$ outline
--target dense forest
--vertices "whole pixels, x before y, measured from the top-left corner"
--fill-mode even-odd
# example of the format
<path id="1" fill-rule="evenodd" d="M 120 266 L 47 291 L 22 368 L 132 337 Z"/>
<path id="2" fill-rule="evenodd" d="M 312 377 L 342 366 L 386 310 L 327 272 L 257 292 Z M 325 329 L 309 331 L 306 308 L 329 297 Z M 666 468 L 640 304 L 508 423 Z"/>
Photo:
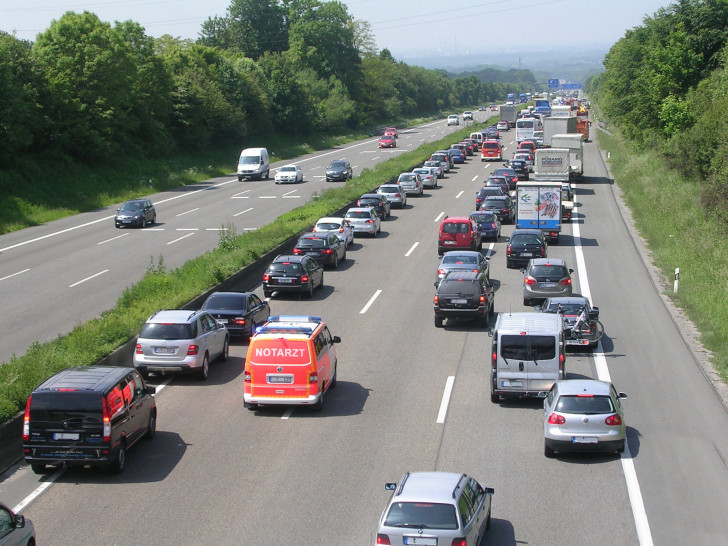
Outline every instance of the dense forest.
<path id="1" fill-rule="evenodd" d="M 4 33 L 0 34 L 0 169 L 11 168 L 18 159 L 41 155 L 44 159 L 59 158 L 85 164 L 98 164 L 113 158 L 137 156 L 156 157 L 208 149 L 222 142 L 240 142 L 281 131 L 294 135 L 364 130 L 383 123 L 475 105 L 505 96 L 506 84 L 481 81 L 474 76 L 449 78 L 442 73 L 397 62 L 387 49 L 376 51 L 369 23 L 353 19 L 342 2 L 311 0 L 232 0 L 224 17 L 210 18 L 203 24 L 197 42 L 166 37 L 150 38 L 139 24 L 131 21 L 106 23 L 93 14 L 68 12 L 30 43 Z"/>
<path id="2" fill-rule="evenodd" d="M 625 136 L 638 146 L 658 151 L 681 173 L 701 181 L 701 201 L 705 208 L 728 223 L 728 142 L 726 130 L 728 123 L 728 3 L 724 0 L 683 0 L 657 11 L 653 16 L 644 18 L 642 26 L 630 30 L 611 48 L 604 61 L 605 71 L 590 80 L 588 89 L 602 109 L 606 117 L 617 125 Z"/>

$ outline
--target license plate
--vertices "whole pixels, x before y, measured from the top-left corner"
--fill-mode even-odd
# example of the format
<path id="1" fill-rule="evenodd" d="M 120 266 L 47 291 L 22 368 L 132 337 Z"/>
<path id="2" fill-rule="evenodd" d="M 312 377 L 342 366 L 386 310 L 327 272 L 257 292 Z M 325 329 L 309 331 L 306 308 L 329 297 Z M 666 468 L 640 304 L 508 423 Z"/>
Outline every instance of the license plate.
<path id="1" fill-rule="evenodd" d="M 437 546 L 437 538 L 435 537 L 406 536 L 404 537 L 404 545 L 416 545 Z"/>
<path id="2" fill-rule="evenodd" d="M 519 380 L 502 380 L 501 382 L 501 386 L 504 387 L 522 387 L 523 385 L 523 381 Z"/>
<path id="3" fill-rule="evenodd" d="M 217 323 L 223 325 L 227 325 L 229 321 L 226 319 L 217 319 Z"/>
<path id="4" fill-rule="evenodd" d="M 554 288 L 556 287 L 556 283 L 540 283 L 540 287 L 543 288 Z"/>
<path id="5" fill-rule="evenodd" d="M 464 299 L 453 299 L 452 298 L 451 303 L 456 304 L 466 304 L 468 300 Z"/>
<path id="6" fill-rule="evenodd" d="M 175 348 L 169 347 L 155 347 L 154 349 L 154 353 L 157 354 L 174 354 L 175 352 Z"/>
<path id="7" fill-rule="evenodd" d="M 533 254 L 530 252 L 524 252 L 520 254 L 522 255 L 520 256 L 527 257 L 531 257 Z"/>
<path id="8" fill-rule="evenodd" d="M 79 433 L 53 433 L 53 439 L 56 440 L 79 440 Z"/>
<path id="9" fill-rule="evenodd" d="M 447 245 L 452 245 L 456 244 L 456 241 L 448 240 L 450 241 L 444 241 L 444 244 Z"/>
<path id="10" fill-rule="evenodd" d="M 123 220 L 120 222 L 125 223 L 131 223 L 131 220 Z"/>
<path id="11" fill-rule="evenodd" d="M 293 375 L 267 375 L 267 382 L 270 384 L 293 384 Z"/>
<path id="12" fill-rule="evenodd" d="M 572 437 L 572 443 L 590 443 L 588 444 L 598 443 L 598 438 L 596 437 L 595 437 L 576 436 Z"/>
<path id="13" fill-rule="evenodd" d="M 316 256 L 320 253 L 316 252 L 307 252 L 306 254 L 310 256 Z"/>
<path id="14" fill-rule="evenodd" d="M 289 278 L 281 278 L 277 279 L 277 282 L 281 284 L 289 284 L 293 283 L 293 279 Z"/>

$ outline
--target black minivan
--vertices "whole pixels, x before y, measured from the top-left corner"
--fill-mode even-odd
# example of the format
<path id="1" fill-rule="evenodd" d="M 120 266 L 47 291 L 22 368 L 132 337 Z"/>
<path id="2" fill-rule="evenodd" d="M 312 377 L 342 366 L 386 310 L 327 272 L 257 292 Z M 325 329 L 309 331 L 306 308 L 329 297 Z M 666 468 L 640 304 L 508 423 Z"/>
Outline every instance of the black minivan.
<path id="1" fill-rule="evenodd" d="M 126 451 L 141 438 L 152 439 L 156 430 L 156 418 L 155 387 L 146 385 L 141 375 L 134 368 L 122 367 L 91 366 L 65 369 L 46 380 L 33 391 L 27 401 L 23 426 L 23 444 L 25 459 L 36 474 L 46 473 L 46 465 L 103 466 L 116 473 L 121 473 L 126 467 Z"/>

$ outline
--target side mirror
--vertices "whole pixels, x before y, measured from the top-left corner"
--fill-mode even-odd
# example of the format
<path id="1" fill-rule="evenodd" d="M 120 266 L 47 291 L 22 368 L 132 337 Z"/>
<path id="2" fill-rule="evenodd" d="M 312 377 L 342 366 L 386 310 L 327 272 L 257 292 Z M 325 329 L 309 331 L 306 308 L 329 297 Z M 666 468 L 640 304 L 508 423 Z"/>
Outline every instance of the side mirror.
<path id="1" fill-rule="evenodd" d="M 156 387 L 147 385 L 145 389 L 142 389 L 146 394 L 153 395 L 156 393 Z"/>
<path id="2" fill-rule="evenodd" d="M 388 482 L 386 483 L 385 484 L 385 490 L 392 491 L 395 489 L 397 484 L 393 482 Z"/>
<path id="3" fill-rule="evenodd" d="M 438 288 L 440 283 L 440 281 L 435 281 L 434 283 L 434 287 Z"/>
<path id="4" fill-rule="evenodd" d="M 575 271 L 573 269 L 569 269 L 569 272 L 572 273 Z"/>
<path id="5" fill-rule="evenodd" d="M 522 268 L 521 267 L 520 272 L 525 275 L 526 270 L 524 269 L 526 268 Z"/>
<path id="6" fill-rule="evenodd" d="M 333 336 L 333 343 L 339 343 L 341 342 L 341 338 L 338 336 Z"/>
<path id="7" fill-rule="evenodd" d="M 618 394 L 618 398 L 621 399 L 626 399 L 628 397 L 626 393 L 622 392 L 619 392 Z"/>
<path id="8" fill-rule="evenodd" d="M 599 312 L 599 308 L 597 307 L 592 307 L 591 310 L 598 313 Z"/>
<path id="9" fill-rule="evenodd" d="M 541 305 L 537 305 L 533 307 L 535 311 L 541 311 Z"/>
<path id="10" fill-rule="evenodd" d="M 538 394 L 538 398 L 541 398 L 545 400 L 548 395 L 548 392 L 544 391 L 540 391 Z"/>
<path id="11" fill-rule="evenodd" d="M 494 334 L 494 328 L 490 328 L 488 331 L 488 334 L 491 338 Z"/>
<path id="12" fill-rule="evenodd" d="M 493 495 L 494 493 L 494 488 L 489 487 L 485 487 L 484 490 L 486 494 Z"/>
<path id="13" fill-rule="evenodd" d="M 17 514 L 16 513 L 15 518 L 14 527 L 18 529 L 26 527 L 25 526 L 25 518 L 23 515 Z"/>

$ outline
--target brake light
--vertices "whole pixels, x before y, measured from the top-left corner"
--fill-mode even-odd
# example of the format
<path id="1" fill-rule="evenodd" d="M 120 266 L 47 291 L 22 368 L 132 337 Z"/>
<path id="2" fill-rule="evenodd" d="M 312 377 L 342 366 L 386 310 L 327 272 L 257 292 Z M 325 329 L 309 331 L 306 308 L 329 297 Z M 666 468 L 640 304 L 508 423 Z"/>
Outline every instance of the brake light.
<path id="1" fill-rule="evenodd" d="M 390 539 L 389 539 L 388 535 L 384 534 L 379 534 L 378 532 L 377 537 L 376 545 L 391 545 Z"/>
<path id="2" fill-rule="evenodd" d="M 546 251 L 546 250 L 545 246 L 541 246 L 541 255 L 545 257 Z"/>
<path id="3" fill-rule="evenodd" d="M 491 226 L 491 228 L 495 228 L 497 227 L 496 223 L 492 223 Z"/>
<path id="4" fill-rule="evenodd" d="M 332 249 L 326 249 L 321 252 L 324 254 L 331 254 L 333 253 Z"/>
<path id="5" fill-rule="evenodd" d="M 365 222 L 367 223 L 374 223 L 374 220 L 372 219 L 370 219 Z"/>
<path id="6" fill-rule="evenodd" d="M 476 268 L 471 271 L 477 273 L 478 271 L 478 269 Z"/>
<path id="7" fill-rule="evenodd" d="M 193 344 L 188 347 L 187 354 L 189 356 L 193 356 L 198 354 L 199 350 L 199 346 L 195 344 Z"/>
<path id="8" fill-rule="evenodd" d="M 343 233 L 344 232 L 344 228 L 342 227 L 340 227 L 339 232 L 339 233 Z"/>
<path id="9" fill-rule="evenodd" d="M 251 382 L 251 375 L 250 371 L 245 371 L 244 374 L 244 382 L 248 382 L 247 383 Z"/>
<path id="10" fill-rule="evenodd" d="M 433 303 L 436 305 L 439 305 L 439 298 L 436 294 L 433 299 Z"/>
<path id="11" fill-rule="evenodd" d="M 301 278 L 301 283 L 308 282 L 309 280 L 309 276 L 307 275 L 302 275 Z"/>
<path id="12" fill-rule="evenodd" d="M 317 383 L 318 379 L 318 375 L 317 372 L 313 372 L 309 374 L 309 383 Z"/>
<path id="13" fill-rule="evenodd" d="M 143 354 L 142 346 L 140 344 L 136 344 L 136 346 L 135 350 L 136 354 Z"/>
<path id="14" fill-rule="evenodd" d="M 270 278 L 270 275 L 266 273 L 265 275 L 264 273 L 263 280 L 265 282 L 269 282 Z"/>
<path id="15" fill-rule="evenodd" d="M 481 304 L 484 304 L 485 302 L 485 296 L 483 295 L 481 295 L 479 299 Z"/>
<path id="16" fill-rule="evenodd" d="M 510 243 L 509 245 L 508 243 L 506 250 L 506 255 L 509 256 L 510 256 L 512 252 Z"/>
<path id="17" fill-rule="evenodd" d="M 509 212 L 511 211 L 507 208 L 505 208 L 500 211 L 504 214 L 510 213 Z"/>
<path id="18" fill-rule="evenodd" d="M 526 276 L 524 280 L 525 284 L 530 285 L 534 285 L 537 283 L 536 279 L 530 276 Z"/>
<path id="19" fill-rule="evenodd" d="M 497 365 L 497 352 L 494 351 L 492 354 L 492 359 L 491 364 L 493 369 L 495 369 Z"/>
<path id="20" fill-rule="evenodd" d="M 240 317 L 233 319 L 233 324 L 238 325 L 245 325 L 245 318 Z"/>
<path id="21" fill-rule="evenodd" d="M 293 253 L 296 255 L 304 254 L 302 250 L 298 248 L 294 248 Z"/>
<path id="22" fill-rule="evenodd" d="M 109 442 L 111 439 L 111 431 L 110 414 L 107 397 L 102 398 L 102 412 L 103 434 L 103 442 Z"/>
<path id="23" fill-rule="evenodd" d="M 317 232 L 317 230 L 315 226 L 314 227 L 312 230 L 312 232 L 315 232 L 313 233 Z"/>
<path id="24" fill-rule="evenodd" d="M 454 538 L 452 541 L 451 546 L 467 546 L 466 539 L 464 538 Z"/>
<path id="25" fill-rule="evenodd" d="M 564 279 L 559 283 L 565 286 L 567 286 L 571 285 L 571 281 L 572 282 L 570 278 L 565 278 L 567 279 Z"/>
<path id="26" fill-rule="evenodd" d="M 30 413 L 31 400 L 32 396 L 29 396 L 26 405 L 25 414 L 24 412 L 23 430 L 22 435 L 23 441 L 29 441 L 30 437 L 29 429 Z"/>
<path id="27" fill-rule="evenodd" d="M 401 195 L 400 193 L 395 193 L 394 196 L 398 198 L 402 196 Z"/>
<path id="28" fill-rule="evenodd" d="M 548 424 L 557 425 L 561 425 L 565 424 L 565 418 L 562 416 L 555 413 L 553 413 L 549 416 L 548 420 Z"/>
<path id="29" fill-rule="evenodd" d="M 609 426 L 618 426 L 622 425 L 622 421 L 620 416 L 618 414 L 615 414 L 611 415 L 605 419 L 605 424 Z"/>
<path id="30" fill-rule="evenodd" d="M 444 269 L 440 268 L 439 270 L 438 268 L 437 275 L 440 276 L 445 276 L 446 272 Z"/>

